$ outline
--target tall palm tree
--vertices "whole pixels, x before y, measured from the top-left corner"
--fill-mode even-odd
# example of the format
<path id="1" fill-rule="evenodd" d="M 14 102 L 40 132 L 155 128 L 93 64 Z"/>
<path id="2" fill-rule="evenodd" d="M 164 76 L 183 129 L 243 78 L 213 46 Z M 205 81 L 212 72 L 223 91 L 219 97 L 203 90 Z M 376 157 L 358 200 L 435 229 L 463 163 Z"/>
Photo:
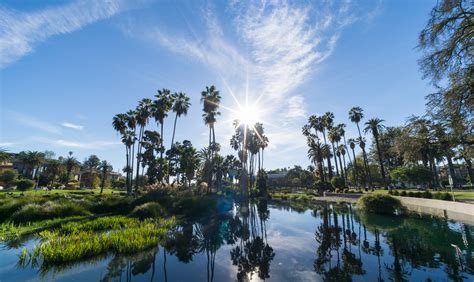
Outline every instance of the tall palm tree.
<path id="1" fill-rule="evenodd" d="M 203 112 L 202 116 L 205 124 L 209 127 L 209 145 L 208 149 L 211 150 L 211 154 L 209 154 L 210 160 L 209 160 L 211 168 L 213 163 L 213 156 L 212 152 L 215 142 L 215 134 L 214 127 L 217 116 L 221 115 L 218 109 L 221 101 L 221 97 L 218 90 L 213 85 L 209 87 L 207 85 L 205 90 L 201 92 L 201 101 L 203 104 Z M 207 177 L 209 190 L 212 189 L 212 169 Z"/>
<path id="2" fill-rule="evenodd" d="M 341 123 L 337 125 L 337 126 L 339 130 L 340 136 L 343 138 L 345 150 L 346 152 L 348 151 L 347 140 L 346 142 L 345 132 L 346 124 L 342 123 Z M 348 154 L 349 160 L 349 164 L 352 164 L 352 159 L 350 155 L 351 154 Z M 347 178 L 347 175 L 346 176 Z"/>
<path id="3" fill-rule="evenodd" d="M 148 123 L 151 115 L 152 100 L 148 98 L 145 98 L 140 101 L 138 106 L 136 110 L 136 121 L 140 128 L 139 129 L 136 160 L 137 158 L 136 167 L 137 169 L 135 179 L 138 180 L 139 178 L 140 164 L 143 158 L 142 153 L 142 144 L 145 127 Z M 138 189 L 139 182 L 137 180 L 135 183 L 135 189 Z"/>
<path id="4" fill-rule="evenodd" d="M 177 119 L 182 116 L 186 116 L 191 105 L 190 100 L 190 98 L 184 93 L 180 92 L 174 94 L 174 101 L 172 106 L 172 110 L 175 114 L 175 118 L 174 122 L 172 138 L 171 143 L 171 147 L 174 143 L 175 132 L 176 130 Z"/>
<path id="5" fill-rule="evenodd" d="M 66 180 L 67 178 L 66 185 L 69 182 L 72 171 L 79 166 L 79 163 L 76 158 L 72 156 L 73 154 L 74 153 L 70 151 L 68 154 L 68 158 L 67 156 L 64 160 L 64 164 L 66 167 Z"/>
<path id="6" fill-rule="evenodd" d="M 386 179 L 382 153 L 380 147 L 379 140 L 379 136 L 380 132 L 384 129 L 384 125 L 382 124 L 384 120 L 377 118 L 371 118 L 373 119 L 369 119 L 365 124 L 366 126 L 364 129 L 364 133 L 371 132 L 373 136 L 376 146 L 379 162 L 380 169 L 384 188 L 387 188 L 387 184 Z"/>
<path id="7" fill-rule="evenodd" d="M 336 173 L 339 177 L 339 169 L 336 157 L 337 155 L 335 143 L 338 143 L 340 139 L 339 133 L 337 128 L 335 127 L 331 127 L 328 132 L 328 138 L 331 143 L 333 152 L 336 170 Z"/>
<path id="8" fill-rule="evenodd" d="M 112 165 L 105 160 L 104 160 L 99 164 L 98 169 L 100 170 L 101 174 L 101 188 L 100 192 L 102 195 L 104 189 L 107 176 L 113 169 Z"/>
<path id="9" fill-rule="evenodd" d="M 327 145 L 326 135 L 325 126 L 325 122 L 328 121 L 322 118 L 324 117 L 320 117 L 313 115 L 311 115 L 308 121 L 312 128 L 314 128 L 316 132 L 320 132 L 323 134 L 324 144 Z M 328 172 L 328 176 L 329 180 L 331 179 L 333 175 L 332 171 L 331 158 L 332 157 L 328 156 L 326 157 L 325 157 L 327 161 Z"/>
<path id="10" fill-rule="evenodd" d="M 130 178 L 130 174 L 129 170 L 130 170 L 129 146 L 131 139 L 131 134 L 128 128 L 127 120 L 128 118 L 126 114 L 118 114 L 113 117 L 113 120 L 112 124 L 114 128 L 117 132 L 121 134 L 121 138 L 122 142 L 125 146 L 126 152 L 126 179 L 126 183 L 127 191 L 130 195 L 131 193 Z"/>
<path id="11" fill-rule="evenodd" d="M 355 152 L 356 140 L 351 138 L 351 139 L 347 140 L 349 141 L 349 145 L 352 151 L 354 161 L 353 164 L 353 175 L 354 183 L 357 187 L 358 186 L 357 179 L 357 162 Z"/>
<path id="12" fill-rule="evenodd" d="M 337 150 L 339 160 L 341 169 L 341 173 L 345 183 L 347 183 L 347 176 L 346 165 L 345 156 L 346 152 L 345 147 L 342 143 L 341 145 L 338 145 Z M 341 162 L 341 155 L 342 157 L 343 162 Z"/>
<path id="13" fill-rule="evenodd" d="M 169 89 L 163 89 L 162 90 L 158 90 L 158 94 L 154 96 L 157 98 L 153 103 L 153 108 L 152 115 L 160 126 L 160 134 L 161 138 L 160 151 L 160 163 L 159 176 L 159 180 L 162 181 L 164 176 L 163 171 L 163 154 L 165 150 L 163 143 L 164 120 L 167 116 L 169 111 L 170 111 L 173 104 L 173 97 Z"/>
<path id="14" fill-rule="evenodd" d="M 368 170 L 368 166 L 367 155 L 365 149 L 365 143 L 363 140 L 360 129 L 359 124 L 359 123 L 363 118 L 364 117 L 363 113 L 363 109 L 360 107 L 354 107 L 350 109 L 349 114 L 349 118 L 352 122 L 356 124 L 358 130 L 359 136 L 359 145 L 361 148 L 363 153 L 364 165 L 365 173 L 364 173 L 366 180 L 368 177 L 369 186 L 371 186 L 370 174 Z"/>
<path id="15" fill-rule="evenodd" d="M 175 132 L 176 130 L 177 119 L 183 115 L 186 116 L 188 111 L 191 104 L 190 99 L 185 93 L 180 92 L 178 93 L 174 93 L 173 96 L 173 101 L 172 110 L 175 114 L 174 124 L 173 128 L 173 132 L 171 142 L 171 150 L 174 145 Z M 169 183 L 169 176 L 168 178 L 168 185 Z M 169 162 L 168 166 L 168 168 L 170 164 Z"/>

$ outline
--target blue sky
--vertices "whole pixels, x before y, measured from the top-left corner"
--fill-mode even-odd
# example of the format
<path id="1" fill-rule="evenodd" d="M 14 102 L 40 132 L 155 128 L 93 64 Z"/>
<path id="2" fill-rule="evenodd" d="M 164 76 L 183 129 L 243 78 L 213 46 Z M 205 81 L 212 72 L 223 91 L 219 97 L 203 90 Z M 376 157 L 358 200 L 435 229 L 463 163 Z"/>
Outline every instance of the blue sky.
<path id="1" fill-rule="evenodd" d="M 115 170 L 124 166 L 124 148 L 111 125 L 112 116 L 136 107 L 138 99 L 155 96 L 157 89 L 166 88 L 187 93 L 193 102 L 188 116 L 178 120 L 177 140 L 190 139 L 196 147 L 203 147 L 207 141 L 207 131 L 201 117 L 200 92 L 208 85 L 215 84 L 223 97 L 222 116 L 216 126 L 217 141 L 222 144 L 223 153 L 230 153 L 229 142 L 234 114 L 230 109 L 235 109 L 247 99 L 259 109 L 270 143 L 265 159 L 267 168 L 291 166 L 295 164 L 308 165 L 305 140 L 300 133 L 308 115 L 333 111 L 336 117 L 336 123 L 346 122 L 348 137 L 356 134 L 356 128 L 348 121 L 347 112 L 353 106 L 362 106 L 367 118 L 376 117 L 384 119 L 387 126 L 402 124 L 410 114 L 422 114 L 424 110 L 424 96 L 433 90 L 421 76 L 416 63 L 421 54 L 416 48 L 418 35 L 436 1 L 425 0 L 335 1 L 229 1 L 108 1 L 3 1 L 0 8 L 0 147 L 16 152 L 23 150 L 52 150 L 59 156 L 71 151 L 81 161 L 92 153 L 113 163 Z M 165 124 L 165 143 L 170 141 L 172 121 L 170 117 Z"/>

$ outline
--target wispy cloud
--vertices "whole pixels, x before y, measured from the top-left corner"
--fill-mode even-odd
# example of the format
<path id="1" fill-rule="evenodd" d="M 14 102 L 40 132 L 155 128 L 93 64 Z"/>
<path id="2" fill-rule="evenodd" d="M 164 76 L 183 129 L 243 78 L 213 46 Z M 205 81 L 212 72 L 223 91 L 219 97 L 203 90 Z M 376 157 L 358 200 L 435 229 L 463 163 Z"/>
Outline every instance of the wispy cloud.
<path id="1" fill-rule="evenodd" d="M 74 140 L 56 139 L 52 139 L 40 137 L 34 137 L 35 140 L 42 143 L 60 147 L 70 148 L 85 149 L 94 149 L 96 150 L 103 149 L 121 144 L 120 142 L 116 141 L 85 141 L 87 142 Z"/>
<path id="2" fill-rule="evenodd" d="M 184 14 L 183 19 L 188 30 L 165 30 L 157 25 L 141 25 L 135 22 L 121 29 L 126 33 L 158 44 L 173 52 L 196 59 L 214 71 L 221 80 L 225 87 L 222 92 L 234 97 L 236 102 L 224 98 L 223 106 L 234 108 L 247 97 L 251 104 L 258 101 L 259 108 L 264 109 L 263 117 L 271 117 L 270 122 L 279 126 L 266 126 L 268 135 L 276 136 L 278 145 L 288 145 L 292 148 L 301 148 L 301 144 L 292 144 L 296 131 L 298 135 L 301 125 L 294 122 L 305 116 L 305 96 L 293 93 L 307 81 L 320 64 L 326 60 L 335 50 L 343 28 L 359 20 L 359 16 L 353 13 L 353 6 L 350 0 L 333 2 L 329 1 L 307 4 L 292 3 L 284 1 L 254 1 L 246 2 L 234 1 L 228 8 L 225 15 L 217 14 L 211 4 L 206 8 L 201 8 L 203 23 L 190 23 Z M 218 132 L 220 139 L 226 142 L 232 131 L 222 127 Z M 222 25 L 219 21 L 219 16 L 232 19 L 232 25 Z M 231 120 L 233 115 L 224 109 L 222 120 Z M 202 29 L 195 26 L 201 24 Z"/>
<path id="3" fill-rule="evenodd" d="M 34 117 L 20 113 L 16 112 L 8 112 L 8 117 L 12 119 L 18 123 L 24 126 L 41 130 L 50 133 L 57 134 L 61 134 L 61 129 L 60 127 L 48 122 L 44 121 L 41 120 L 36 117 Z"/>
<path id="4" fill-rule="evenodd" d="M 31 12 L 21 12 L 0 6 L 0 68 L 3 68 L 27 54 L 33 51 L 36 45 L 55 35 L 69 33 L 82 28 L 87 25 L 103 19 L 107 19 L 121 12 L 130 8 L 130 5 L 126 4 L 124 0 L 116 0 L 100 1 L 88 0 L 86 1 L 78 1 L 57 7 L 53 7 Z"/>
<path id="5" fill-rule="evenodd" d="M 291 96 L 287 101 L 288 106 L 288 110 L 286 114 L 286 118 L 291 119 L 301 118 L 305 118 L 306 116 L 306 108 L 304 102 L 304 97 L 299 95 L 295 96 Z"/>
<path id="6" fill-rule="evenodd" d="M 63 125 L 61 126 L 68 128 L 78 130 L 83 130 L 84 126 L 72 123 L 66 122 L 64 122 L 60 124 Z"/>
<path id="7" fill-rule="evenodd" d="M 16 145 L 16 143 L 12 142 L 0 142 L 0 148 L 3 147 L 11 147 Z"/>

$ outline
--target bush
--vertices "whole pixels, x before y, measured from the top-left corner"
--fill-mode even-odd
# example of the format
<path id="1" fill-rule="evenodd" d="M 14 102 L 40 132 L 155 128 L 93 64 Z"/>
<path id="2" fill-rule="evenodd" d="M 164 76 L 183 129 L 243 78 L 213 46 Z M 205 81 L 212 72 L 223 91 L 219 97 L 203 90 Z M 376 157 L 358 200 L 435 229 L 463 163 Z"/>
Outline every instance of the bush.
<path id="1" fill-rule="evenodd" d="M 24 191 L 30 190 L 33 189 L 36 183 L 32 180 L 26 179 L 21 179 L 23 180 L 19 180 L 16 182 L 17 188 L 17 190 Z"/>
<path id="2" fill-rule="evenodd" d="M 397 196 L 401 195 L 400 194 L 398 190 L 394 190 L 393 192 L 392 190 L 392 195 Z"/>
<path id="3" fill-rule="evenodd" d="M 26 205 L 12 214 L 10 218 L 14 223 L 30 222 L 48 219 L 57 218 L 62 218 L 72 216 L 84 216 L 91 215 L 91 213 L 80 206 L 76 204 L 64 202 L 47 202 L 43 204 L 35 204 L 35 203 Z"/>
<path id="4" fill-rule="evenodd" d="M 443 193 L 439 192 L 437 194 L 436 192 L 433 196 L 434 199 L 443 200 L 452 201 L 452 195 L 446 192 Z"/>
<path id="5" fill-rule="evenodd" d="M 331 184 L 333 188 L 344 188 L 344 180 L 343 178 L 338 176 L 334 176 L 331 180 Z"/>
<path id="6" fill-rule="evenodd" d="M 4 183 L 6 187 L 12 186 L 14 184 L 18 177 L 18 173 L 16 170 L 10 169 L 8 169 L 4 171 L 3 172 L 0 176 L 0 181 Z"/>
<path id="7" fill-rule="evenodd" d="M 424 191 L 422 194 L 423 199 L 424 198 L 431 199 L 433 197 L 432 193 L 428 191 Z"/>
<path id="8" fill-rule="evenodd" d="M 407 192 L 406 191 L 402 191 L 400 194 L 400 196 L 407 196 Z"/>
<path id="9" fill-rule="evenodd" d="M 151 202 L 135 207 L 131 214 L 132 217 L 136 217 L 141 219 L 150 218 L 159 218 L 164 216 L 165 215 L 165 211 L 162 206 L 158 203 L 154 202 Z"/>
<path id="10" fill-rule="evenodd" d="M 400 200 L 397 199 L 388 195 L 380 194 L 369 194 L 361 197 L 357 202 L 357 207 L 362 211 L 373 213 L 384 214 L 394 214 L 396 210 L 403 211 L 403 207 L 401 204 Z"/>

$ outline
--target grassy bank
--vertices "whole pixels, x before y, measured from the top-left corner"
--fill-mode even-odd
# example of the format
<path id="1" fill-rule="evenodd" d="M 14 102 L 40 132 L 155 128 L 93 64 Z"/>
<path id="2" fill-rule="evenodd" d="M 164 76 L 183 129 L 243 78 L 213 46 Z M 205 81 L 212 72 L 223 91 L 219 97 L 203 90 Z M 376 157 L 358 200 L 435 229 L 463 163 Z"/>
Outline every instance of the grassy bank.
<path id="1" fill-rule="evenodd" d="M 464 200 L 474 200 L 474 191 L 454 191 L 454 193 L 455 199 Z M 415 193 L 413 192 L 417 192 L 416 190 L 412 189 L 398 189 L 396 190 L 400 193 L 403 191 L 408 194 L 410 192 Z M 374 191 L 374 193 L 383 194 L 388 194 L 388 190 L 378 189 Z M 451 191 L 449 190 L 445 190 L 441 191 L 444 193 L 445 192 L 451 194 Z M 440 191 L 438 191 L 431 191 L 431 193 L 436 193 Z"/>

